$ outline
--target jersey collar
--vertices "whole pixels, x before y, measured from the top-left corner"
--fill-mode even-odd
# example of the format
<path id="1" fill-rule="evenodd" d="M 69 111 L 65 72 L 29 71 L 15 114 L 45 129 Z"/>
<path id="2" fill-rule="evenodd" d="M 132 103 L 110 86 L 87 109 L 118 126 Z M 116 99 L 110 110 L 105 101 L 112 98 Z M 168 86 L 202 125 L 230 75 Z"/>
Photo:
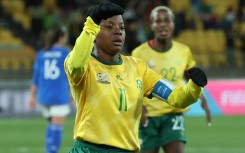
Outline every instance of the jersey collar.
<path id="1" fill-rule="evenodd" d="M 97 57 L 93 54 L 92 53 L 92 57 L 93 57 L 100 62 L 106 65 L 121 65 L 123 63 L 123 59 L 122 59 L 121 55 L 119 55 L 119 59 L 121 59 L 117 62 L 109 62 L 104 60 Z"/>

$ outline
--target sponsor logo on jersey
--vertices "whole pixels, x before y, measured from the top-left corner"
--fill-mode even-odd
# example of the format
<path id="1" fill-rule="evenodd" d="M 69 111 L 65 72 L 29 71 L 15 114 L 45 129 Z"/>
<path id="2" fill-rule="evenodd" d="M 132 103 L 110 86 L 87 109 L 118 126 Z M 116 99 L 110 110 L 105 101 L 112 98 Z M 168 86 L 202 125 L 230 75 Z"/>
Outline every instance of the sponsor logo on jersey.
<path id="1" fill-rule="evenodd" d="M 106 84 L 110 84 L 109 80 L 108 82 L 109 78 L 107 74 L 108 73 L 97 73 L 97 78 L 98 78 L 97 82 L 99 83 Z"/>
<path id="2" fill-rule="evenodd" d="M 140 90 L 142 90 L 142 81 L 139 79 L 137 79 L 136 82 L 136 87 Z"/>

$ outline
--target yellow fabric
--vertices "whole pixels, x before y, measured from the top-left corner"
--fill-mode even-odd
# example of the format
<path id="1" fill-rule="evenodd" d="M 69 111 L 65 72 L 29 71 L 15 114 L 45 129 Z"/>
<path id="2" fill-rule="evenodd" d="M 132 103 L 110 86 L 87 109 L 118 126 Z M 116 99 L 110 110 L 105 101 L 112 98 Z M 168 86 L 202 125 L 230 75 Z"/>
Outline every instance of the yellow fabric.
<path id="1" fill-rule="evenodd" d="M 192 104 L 201 96 L 203 90 L 204 89 L 198 86 L 190 79 L 187 84 L 186 86 L 179 87 L 174 89 L 168 98 L 168 104 L 177 108 L 184 108 Z M 176 103 L 177 102 L 179 103 Z"/>
<path id="2" fill-rule="evenodd" d="M 94 23 L 89 21 L 89 17 L 85 24 L 85 28 L 77 40 L 73 50 L 66 59 L 65 64 L 65 68 L 68 78 L 70 84 L 71 92 L 77 108 L 74 130 L 74 139 L 78 139 L 97 144 L 103 144 L 137 152 L 139 150 L 138 131 L 142 107 L 142 102 L 143 96 L 148 96 L 151 92 L 154 86 L 154 85 L 163 77 L 150 69 L 143 60 L 137 58 L 120 55 L 121 62 L 108 64 L 104 63 L 90 55 L 95 37 L 98 29 Z"/>
<path id="3" fill-rule="evenodd" d="M 68 70 L 71 75 L 68 75 L 69 78 L 70 76 L 74 79 L 71 79 L 73 84 L 77 84 L 80 80 L 80 76 L 84 73 L 84 71 L 86 68 L 88 60 L 91 55 L 92 50 L 94 41 L 96 37 L 100 30 L 100 26 L 94 23 L 91 17 L 87 17 L 83 31 L 77 39 L 75 45 L 73 49 L 69 54 L 68 57 L 70 57 L 66 59 L 67 67 Z"/>
<path id="4" fill-rule="evenodd" d="M 135 49 L 132 53 L 133 56 L 140 58 L 147 62 L 148 66 L 168 80 L 172 82 L 177 86 L 181 86 L 185 84 L 184 73 L 184 72 L 192 67 L 194 67 L 196 63 L 195 62 L 193 58 L 190 50 L 189 47 L 183 44 L 173 41 L 172 44 L 171 48 L 168 49 L 163 52 L 160 52 L 155 50 L 146 42 L 141 45 Z M 148 111 L 147 116 L 159 116 L 163 114 L 184 112 L 188 110 L 188 107 L 184 109 L 175 108 L 166 103 L 163 102 L 156 98 L 150 99 L 144 98 L 144 104 L 147 108 Z"/>

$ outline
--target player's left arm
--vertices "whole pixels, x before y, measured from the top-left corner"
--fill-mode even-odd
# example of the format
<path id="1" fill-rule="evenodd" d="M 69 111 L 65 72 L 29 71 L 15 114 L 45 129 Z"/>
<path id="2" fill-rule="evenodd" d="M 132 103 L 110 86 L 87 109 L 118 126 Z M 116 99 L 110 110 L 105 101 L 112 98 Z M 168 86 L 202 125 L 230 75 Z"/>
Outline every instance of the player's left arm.
<path id="1" fill-rule="evenodd" d="M 201 99 L 201 106 L 204 111 L 205 111 L 206 117 L 206 121 L 209 127 L 210 125 L 211 127 L 211 114 L 207 101 L 206 96 L 205 98 L 204 94 L 202 94 Z"/>
<path id="2" fill-rule="evenodd" d="M 172 83 L 165 79 L 158 81 L 153 89 L 152 94 L 153 96 L 158 98 L 166 102 L 170 105 L 177 108 L 184 108 L 196 102 L 201 95 L 203 90 L 203 88 L 207 83 L 207 78 L 205 73 L 199 68 L 191 68 L 188 72 L 189 80 L 187 84 L 183 86 L 179 87 L 174 86 Z"/>

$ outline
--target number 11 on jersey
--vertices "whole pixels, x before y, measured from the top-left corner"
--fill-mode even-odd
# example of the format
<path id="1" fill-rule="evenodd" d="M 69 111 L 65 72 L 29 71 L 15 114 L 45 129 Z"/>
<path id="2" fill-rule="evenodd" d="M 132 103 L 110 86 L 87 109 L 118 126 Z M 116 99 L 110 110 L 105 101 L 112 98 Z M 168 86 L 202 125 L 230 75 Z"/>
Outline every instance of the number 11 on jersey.
<path id="1" fill-rule="evenodd" d="M 124 88 L 119 88 L 120 95 L 119 102 L 119 110 L 122 111 L 123 107 L 124 104 L 124 111 L 127 111 L 127 99 L 126 92 Z"/>

